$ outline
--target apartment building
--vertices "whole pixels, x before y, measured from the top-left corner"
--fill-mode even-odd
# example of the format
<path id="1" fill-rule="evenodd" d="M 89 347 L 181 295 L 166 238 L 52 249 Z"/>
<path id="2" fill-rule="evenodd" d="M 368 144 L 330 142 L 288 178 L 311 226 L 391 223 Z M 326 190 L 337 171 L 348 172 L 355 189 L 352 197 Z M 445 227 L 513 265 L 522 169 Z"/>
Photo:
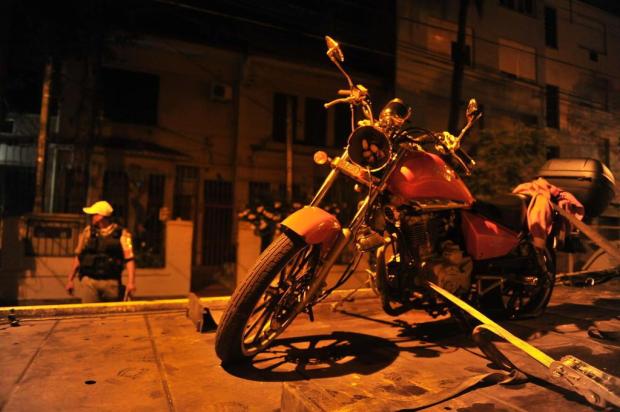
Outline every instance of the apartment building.
<path id="1" fill-rule="evenodd" d="M 620 169 L 618 154 L 618 140 L 620 136 L 620 49 L 617 45 L 620 38 L 620 16 L 584 1 L 564 0 L 493 0 L 479 2 L 469 1 L 465 34 L 467 53 L 462 98 L 476 97 L 485 112 L 484 127 L 509 127 L 516 124 L 546 128 L 558 137 L 549 146 L 549 157 L 597 157 L 618 173 Z M 397 7 L 398 18 L 396 92 L 409 100 L 414 107 L 417 122 L 434 129 L 445 129 L 447 125 L 453 64 L 452 56 L 457 37 L 460 1 L 416 1 L 400 0 Z"/>

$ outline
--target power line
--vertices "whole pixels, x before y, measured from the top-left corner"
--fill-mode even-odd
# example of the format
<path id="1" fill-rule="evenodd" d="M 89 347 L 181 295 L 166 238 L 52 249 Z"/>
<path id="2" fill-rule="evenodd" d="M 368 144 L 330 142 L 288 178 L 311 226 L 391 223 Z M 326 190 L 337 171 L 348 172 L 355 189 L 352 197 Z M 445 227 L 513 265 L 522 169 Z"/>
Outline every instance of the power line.
<path id="1" fill-rule="evenodd" d="M 534 56 L 538 59 L 546 60 L 590 72 L 614 79 L 620 79 L 620 76 L 598 71 L 592 68 L 581 66 L 573 62 L 570 62 L 540 54 L 539 55 L 536 51 L 532 52 L 520 49 L 516 49 L 524 53 L 529 54 Z M 454 33 L 456 32 L 451 29 L 428 23 L 408 17 L 402 17 L 401 15 L 400 19 L 411 23 L 427 27 L 435 28 Z M 500 47 L 511 47 L 500 43 L 477 35 L 473 34 L 467 36 L 475 40 L 488 43 Z"/>
<path id="2" fill-rule="evenodd" d="M 427 49 L 420 48 L 416 46 L 401 44 L 401 50 L 408 50 L 411 54 L 406 57 L 408 60 L 421 65 L 429 66 L 447 73 L 451 73 L 451 69 L 448 65 L 450 59 L 443 59 L 437 54 L 428 53 Z M 473 68 L 466 70 L 468 77 L 480 79 L 486 82 L 494 83 L 499 87 L 504 87 L 507 85 L 515 83 L 515 79 L 498 77 L 499 78 L 488 77 Z M 604 104 L 573 93 L 565 89 L 559 89 L 561 94 L 569 98 L 565 101 L 571 102 L 576 101 L 586 103 L 593 109 L 605 113 L 609 113 L 609 111 L 596 106 L 604 106 Z M 537 83 L 530 83 L 521 79 L 522 84 L 521 87 L 528 87 L 533 88 L 540 92 L 542 98 L 544 94 L 544 86 Z M 487 73 L 501 76 L 501 72 L 489 66 L 483 65 L 479 65 L 475 68 L 481 68 L 485 69 Z M 417 77 L 422 76 L 421 72 L 412 72 L 399 66 L 398 71 L 400 73 L 415 74 Z M 426 58 L 440 64 L 429 63 L 429 60 L 421 60 Z M 426 76 L 427 79 L 437 80 L 430 76 Z M 418 55 L 421 59 L 411 58 Z"/>
<path id="3" fill-rule="evenodd" d="M 228 19 L 251 24 L 261 27 L 285 32 L 291 34 L 295 34 L 310 38 L 317 40 L 324 41 L 324 36 L 304 31 L 295 30 L 274 24 L 262 21 L 234 15 L 188 4 L 172 0 L 153 0 L 157 3 L 176 7 L 211 15 L 218 17 L 223 17 Z M 392 53 L 370 48 L 356 44 L 345 42 L 341 42 L 341 44 L 350 48 L 388 57 L 392 57 L 395 55 Z"/>

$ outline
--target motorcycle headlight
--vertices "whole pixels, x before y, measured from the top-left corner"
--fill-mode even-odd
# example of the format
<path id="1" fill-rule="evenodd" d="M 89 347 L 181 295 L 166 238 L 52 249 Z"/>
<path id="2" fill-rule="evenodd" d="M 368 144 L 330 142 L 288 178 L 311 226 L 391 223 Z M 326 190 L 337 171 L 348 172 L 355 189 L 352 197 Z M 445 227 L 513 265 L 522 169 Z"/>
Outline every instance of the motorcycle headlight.
<path id="1" fill-rule="evenodd" d="M 367 168 L 373 171 L 377 171 L 383 168 L 387 163 L 391 155 L 391 145 L 389 139 L 383 131 L 376 127 L 368 125 L 359 127 L 352 132 L 348 140 L 348 150 L 349 156 L 352 162 L 366 169 Z"/>

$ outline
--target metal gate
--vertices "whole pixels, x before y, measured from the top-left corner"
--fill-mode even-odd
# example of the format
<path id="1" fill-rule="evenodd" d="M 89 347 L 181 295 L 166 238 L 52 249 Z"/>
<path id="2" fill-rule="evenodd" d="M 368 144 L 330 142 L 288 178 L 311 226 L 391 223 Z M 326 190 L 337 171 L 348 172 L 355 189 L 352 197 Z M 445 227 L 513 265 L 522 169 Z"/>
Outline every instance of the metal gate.
<path id="1" fill-rule="evenodd" d="M 235 253 L 232 236 L 234 203 L 233 200 L 233 184 L 229 182 L 217 180 L 205 180 L 204 185 L 204 201 L 203 236 L 202 260 L 203 265 L 218 265 L 229 262 L 235 262 Z"/>

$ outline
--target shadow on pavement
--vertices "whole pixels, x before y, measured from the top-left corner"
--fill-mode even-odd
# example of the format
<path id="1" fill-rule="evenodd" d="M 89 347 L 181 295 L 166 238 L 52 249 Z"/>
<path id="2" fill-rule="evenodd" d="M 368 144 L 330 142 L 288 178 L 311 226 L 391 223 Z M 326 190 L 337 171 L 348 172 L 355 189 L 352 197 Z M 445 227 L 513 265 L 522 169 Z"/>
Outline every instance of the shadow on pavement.
<path id="1" fill-rule="evenodd" d="M 270 348 L 259 354 L 248 364 L 227 366 L 225 368 L 229 373 L 242 378 L 260 381 L 292 381 L 343 376 L 356 373 L 365 375 L 374 373 L 387 367 L 397 358 L 400 350 L 394 343 L 389 340 L 374 336 L 350 332 L 340 332 L 336 331 L 328 335 L 317 335 L 277 339 Z"/>
<path id="2" fill-rule="evenodd" d="M 605 308 L 611 308 L 611 307 L 620 309 L 620 299 L 616 298 L 598 298 L 594 300 L 593 305 L 598 307 Z"/>
<path id="3" fill-rule="evenodd" d="M 465 322 L 461 319 L 452 317 L 423 322 L 413 323 L 409 323 L 401 319 L 387 320 L 339 309 L 339 313 L 353 317 L 383 324 L 399 329 L 397 336 L 400 338 L 407 338 L 412 341 L 418 341 L 423 344 L 426 343 L 444 343 L 448 345 L 455 345 L 460 347 L 467 346 L 465 347 L 477 346 L 470 338 L 473 328 L 477 323 Z M 429 356 L 419 355 L 423 357 L 436 357 L 440 354 L 432 354 Z M 402 339 L 398 342 L 404 342 Z"/>
<path id="4" fill-rule="evenodd" d="M 520 337 L 527 340 L 533 336 L 540 337 L 553 333 L 562 335 L 576 331 L 585 331 L 589 332 L 594 329 L 606 330 L 610 327 L 617 331 L 617 324 L 613 323 L 620 319 L 620 311 L 612 308 L 599 306 L 595 303 L 591 305 L 575 303 L 564 303 L 551 307 L 544 313 L 538 317 L 530 319 L 505 322 L 504 326 Z M 618 342 L 593 339 L 592 342 L 600 343 L 610 345 L 618 345 Z M 610 302 L 618 301 L 616 299 L 605 299 L 605 301 Z"/>

